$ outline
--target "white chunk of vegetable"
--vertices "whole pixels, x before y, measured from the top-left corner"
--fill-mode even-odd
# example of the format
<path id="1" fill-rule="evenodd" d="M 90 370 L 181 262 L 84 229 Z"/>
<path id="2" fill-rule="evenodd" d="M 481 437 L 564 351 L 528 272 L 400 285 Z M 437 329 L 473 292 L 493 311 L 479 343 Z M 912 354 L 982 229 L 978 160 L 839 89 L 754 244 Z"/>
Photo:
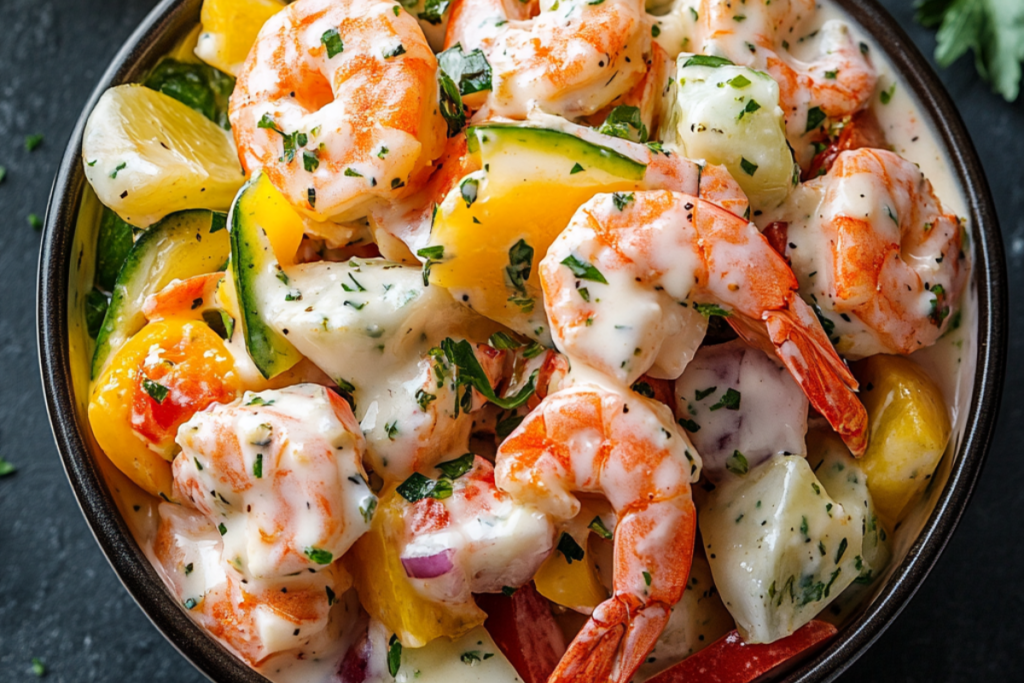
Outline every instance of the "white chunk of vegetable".
<path id="1" fill-rule="evenodd" d="M 393 676 L 388 673 L 388 656 L 390 633 L 382 624 L 371 619 L 368 634 L 370 644 L 366 683 L 521 683 L 522 679 L 483 627 L 476 628 L 457 639 L 437 638 L 419 648 L 402 648 L 397 673 Z"/>
<path id="2" fill-rule="evenodd" d="M 863 522 L 864 537 L 862 555 L 863 567 L 859 576 L 864 583 L 869 583 L 885 568 L 891 556 L 886 532 L 878 518 L 867 484 L 867 477 L 840 438 L 833 433 L 816 430 L 809 439 L 808 461 L 825 490 L 852 514 L 859 514 Z"/>
<path id="3" fill-rule="evenodd" d="M 446 337 L 468 337 L 481 318 L 454 300 L 444 288 L 424 286 L 421 270 L 378 259 L 352 259 L 343 263 L 317 262 L 289 267 L 286 278 L 263 277 L 259 289 L 267 322 L 286 337 L 302 353 L 352 395 L 367 444 L 368 455 L 374 470 L 390 479 L 402 480 L 410 475 L 425 453 L 438 453 L 465 446 L 472 420 L 464 413 L 454 416 L 454 397 L 450 382 L 438 382 L 428 351 Z"/>
<path id="4" fill-rule="evenodd" d="M 797 455 L 773 458 L 743 477 L 728 480 L 713 491 L 700 517 L 700 527 L 716 585 L 743 638 L 747 643 L 768 643 L 787 636 L 811 620 L 857 578 L 862 555 L 863 521 L 860 509 L 849 510 L 831 496 L 817 480 L 807 462 Z"/>
<path id="5" fill-rule="evenodd" d="M 651 652 L 634 677 L 634 683 L 642 682 L 706 647 L 734 628 L 732 617 L 725 608 L 715 586 L 709 564 L 705 558 L 699 555 L 694 557 L 688 582 L 682 598 L 671 610 L 668 623 Z"/>
<path id="6" fill-rule="evenodd" d="M 773 455 L 805 454 L 805 436 L 807 429 L 808 400 L 785 368 L 760 350 L 752 348 L 739 339 L 731 342 L 701 348 L 676 382 L 677 414 L 704 462 L 704 470 L 710 479 L 717 482 L 733 473 L 741 473 L 754 467 Z"/>
<path id="7" fill-rule="evenodd" d="M 693 62 L 712 58 L 684 54 L 677 56 L 676 72 L 663 104 L 665 113 L 659 137 L 681 154 L 692 159 L 699 159 L 726 167 L 748 196 L 752 209 L 759 210 L 776 207 L 786 199 L 799 175 L 786 139 L 784 116 L 779 104 L 779 86 L 766 73 L 734 65 L 704 66 Z"/>

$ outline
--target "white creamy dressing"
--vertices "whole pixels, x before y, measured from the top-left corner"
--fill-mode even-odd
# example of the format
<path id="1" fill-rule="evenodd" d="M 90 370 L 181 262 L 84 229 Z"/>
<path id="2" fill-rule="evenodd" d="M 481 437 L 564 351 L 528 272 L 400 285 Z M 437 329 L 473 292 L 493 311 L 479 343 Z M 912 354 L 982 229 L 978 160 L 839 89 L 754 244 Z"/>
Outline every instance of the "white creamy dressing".
<path id="1" fill-rule="evenodd" d="M 729 476 L 731 472 L 752 468 L 773 456 L 804 454 L 807 425 L 808 400 L 787 369 L 759 349 L 753 349 L 738 339 L 724 344 L 702 347 L 675 384 L 678 417 L 692 422 L 689 436 L 702 458 L 706 474 L 716 483 Z M 730 389 L 739 394 L 738 406 L 727 405 L 727 393 Z"/>
<path id="2" fill-rule="evenodd" d="M 177 440 L 183 451 L 174 463 L 175 488 L 221 530 L 224 560 L 247 577 L 270 579 L 308 570 L 316 571 L 343 555 L 368 528 L 377 501 L 366 483 L 362 465 L 364 442 L 346 404 L 319 385 L 305 384 L 255 394 L 248 392 L 239 400 L 198 413 L 180 427 Z"/>
<path id="3" fill-rule="evenodd" d="M 424 287 L 421 270 L 376 259 L 352 259 L 342 263 L 319 262 L 297 265 L 287 270 L 287 284 L 274 275 L 261 275 L 258 291 L 268 323 L 283 334 L 307 357 L 353 396 L 356 416 L 361 422 L 371 464 L 385 479 L 403 480 L 422 463 L 452 450 L 466 450 L 472 419 L 463 412 L 455 416 L 455 398 L 450 382 L 438 380 L 435 362 L 427 353 L 447 336 L 465 337 L 477 315 L 455 301 L 443 287 Z"/>
<path id="4" fill-rule="evenodd" d="M 550 519 L 530 505 L 515 502 L 510 496 L 497 490 L 494 484 L 492 464 L 478 456 L 473 469 L 453 481 L 453 495 L 440 501 L 424 500 L 407 506 L 405 535 L 400 546 L 400 557 L 404 560 L 446 555 L 453 569 L 437 577 L 410 579 L 410 583 L 429 600 L 444 602 L 464 602 L 472 600 L 471 593 L 498 593 L 506 586 L 519 586 L 528 582 L 551 551 L 554 540 L 554 528 Z M 444 525 L 437 523 L 438 528 L 419 530 L 417 508 L 439 506 L 445 509 Z"/>
<path id="5" fill-rule="evenodd" d="M 556 290 L 548 289 L 546 308 L 569 323 L 553 329 L 555 343 L 573 362 L 583 362 L 629 385 L 657 362 L 660 377 L 677 378 L 702 341 L 707 321 L 689 305 L 684 305 L 703 265 L 693 229 L 672 229 L 679 225 L 687 225 L 694 208 L 692 203 L 677 202 L 651 223 L 636 227 L 644 238 L 628 234 L 634 228 L 625 228 L 614 252 L 606 246 L 607 237 L 598 237 L 591 225 L 595 221 L 622 224 L 617 214 L 629 216 L 635 207 L 634 195 L 597 195 L 580 210 L 551 246 L 540 267 L 550 281 L 557 278 L 563 285 Z M 576 276 L 563 261 L 574 258 L 595 267 L 607 283 L 596 281 L 594 275 Z M 671 339 L 667 352 L 662 354 L 663 341 Z"/>
<path id="6" fill-rule="evenodd" d="M 282 298 L 290 288 L 300 290 L 304 299 L 280 304 L 273 324 L 279 329 L 289 329 L 288 339 L 334 378 L 351 382 L 370 448 L 386 448 L 386 426 L 392 419 L 407 420 L 415 413 L 409 402 L 411 388 L 431 378 L 423 366 L 425 352 L 452 328 L 458 305 L 440 288 L 417 289 L 418 269 L 408 273 L 369 267 L 364 260 L 361 273 L 346 264 L 311 264 L 290 269 L 291 285 L 264 288 L 264 296 Z M 753 636 L 775 633 L 784 624 L 818 612 L 827 603 L 824 597 L 800 608 L 790 599 L 785 609 L 768 598 L 771 583 L 793 565 L 789 555 L 798 554 L 815 567 L 813 580 L 829 581 L 834 566 L 843 570 L 830 589 L 831 600 L 856 576 L 854 557 L 867 557 L 866 539 L 856 540 L 863 512 L 852 501 L 861 494 L 855 483 L 830 482 L 825 473 L 819 474 L 826 489 L 817 494 L 810 485 L 815 479 L 803 458 L 787 457 L 760 471 L 762 476 L 727 486 L 743 486 L 743 492 L 720 492 L 700 521 L 712 564 L 732 555 L 753 583 L 719 587 L 732 605 L 743 604 L 741 627 Z M 520 679 L 482 627 L 451 643 L 443 638 L 404 654 L 397 681 L 459 683 L 473 681 L 513 682 Z M 901 82 L 887 105 L 875 104 L 875 110 L 895 151 L 924 168 L 945 208 L 964 216 L 966 203 L 939 140 L 920 111 L 919 104 Z M 939 384 L 954 417 L 954 445 L 962 434 L 965 415 L 959 408 L 969 399 L 976 347 L 974 311 L 976 296 L 970 286 L 959 303 L 961 325 L 930 348 L 913 354 Z M 337 658 L 352 639 L 348 632 L 321 658 L 298 660 L 288 653 L 270 659 L 258 668 L 278 683 L 307 683 L 326 680 L 336 668 Z M 198 564 L 181 593 L 197 592 L 225 572 L 214 561 L 220 539 L 209 533 L 197 538 L 193 552 Z M 651 666 L 650 673 L 665 667 L 667 658 L 686 656 L 695 646 L 689 638 L 693 623 L 673 621 L 656 649 L 659 661 Z M 867 43 L 883 89 L 900 80 L 876 44 L 853 25 L 855 39 Z M 680 2 L 671 20 L 660 19 L 660 42 L 683 38 L 685 29 L 672 26 L 690 20 L 689 1 Z M 358 608 L 353 591 L 347 591 L 331 613 L 351 628 Z M 608 384 L 606 378 L 577 362 L 567 382 Z M 923 511 L 905 522 L 896 556 L 912 541 L 924 518 Z M 816 23 L 844 17 L 838 6 L 822 2 Z M 795 536 L 800 510 L 807 510 L 810 545 Z M 370 629 L 382 643 L 374 652 L 386 654 L 387 635 L 378 624 Z M 351 273 L 367 291 L 347 291 L 341 287 Z M 459 657 L 470 650 L 494 655 L 464 664 Z M 833 562 L 839 537 L 850 539 L 841 562 Z M 818 540 L 827 543 L 825 560 L 814 559 Z M 766 528 L 754 523 L 756 512 L 763 509 Z M 629 311 L 636 300 L 623 299 L 618 305 Z M 580 461 L 579 474 L 589 477 L 588 463 Z M 615 148 L 621 143 L 602 137 L 602 145 Z M 825 512 L 825 501 L 833 501 L 833 516 Z M 345 302 L 367 303 L 364 312 Z M 720 628 L 725 630 L 728 617 L 719 615 Z M 545 502 L 557 508 L 557 494 Z M 422 299 L 404 311 L 405 304 L 417 298 Z M 660 425 L 641 426 L 656 431 Z M 581 442 L 581 453 L 591 451 Z M 144 544 L 152 552 L 151 539 Z"/>

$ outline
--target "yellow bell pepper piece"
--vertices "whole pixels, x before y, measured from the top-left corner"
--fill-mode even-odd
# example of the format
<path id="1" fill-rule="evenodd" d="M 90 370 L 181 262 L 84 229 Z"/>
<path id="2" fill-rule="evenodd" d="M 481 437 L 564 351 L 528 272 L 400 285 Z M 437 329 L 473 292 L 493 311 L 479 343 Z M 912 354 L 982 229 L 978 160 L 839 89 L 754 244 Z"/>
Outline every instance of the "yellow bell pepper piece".
<path id="1" fill-rule="evenodd" d="M 578 547 L 584 550 L 583 560 L 572 560 L 563 552 L 557 550 L 548 557 L 534 576 L 535 585 L 539 593 L 553 602 L 581 613 L 588 614 L 609 596 L 600 578 L 594 544 L 602 542 L 590 536 L 594 533 L 588 525 L 602 512 L 609 509 L 589 500 L 584 502 L 578 515 L 565 525 L 563 532 L 571 537 Z M 559 543 L 564 543 L 559 535 Z"/>
<path id="2" fill-rule="evenodd" d="M 114 465 L 139 486 L 152 495 L 172 499 L 171 459 L 177 427 L 212 402 L 230 402 L 241 392 L 240 381 L 234 369 L 234 363 L 222 340 L 203 322 L 181 318 L 170 318 L 149 324 L 119 350 L 94 386 L 88 409 L 89 422 L 97 442 Z M 161 387 L 173 386 L 174 400 L 159 400 L 141 384 L 144 373 L 153 373 L 146 360 L 155 353 L 171 363 L 166 375 L 148 379 Z"/>
<path id="3" fill-rule="evenodd" d="M 255 187 L 238 199 L 235 210 L 256 217 L 257 224 L 264 230 L 278 260 L 282 267 L 293 265 L 304 234 L 304 223 L 302 217 L 273 185 L 266 174 L 260 174 L 255 181 Z"/>
<path id="4" fill-rule="evenodd" d="M 408 579 L 398 553 L 397 537 L 404 523 L 402 517 L 402 499 L 392 487 L 382 492 L 369 532 L 363 535 L 345 556 L 345 563 L 352 576 L 361 604 L 371 616 L 379 621 L 398 637 L 404 647 L 418 648 L 439 637 L 457 638 L 485 622 L 486 614 L 473 603 L 458 605 L 430 601 L 417 592 Z"/>
<path id="5" fill-rule="evenodd" d="M 870 434 L 868 448 L 860 463 L 868 479 L 868 488 L 880 515 L 890 529 L 904 517 L 910 506 L 923 492 L 943 455 L 951 433 L 949 412 L 940 389 L 921 367 L 907 357 L 877 355 L 853 364 L 853 370 L 861 385 L 860 397 L 868 413 Z"/>
<path id="6" fill-rule="evenodd" d="M 264 23 L 272 16 L 285 7 L 285 3 L 280 0 L 204 0 L 201 11 L 202 36 L 195 53 L 207 63 L 224 72 L 237 76 Z"/>

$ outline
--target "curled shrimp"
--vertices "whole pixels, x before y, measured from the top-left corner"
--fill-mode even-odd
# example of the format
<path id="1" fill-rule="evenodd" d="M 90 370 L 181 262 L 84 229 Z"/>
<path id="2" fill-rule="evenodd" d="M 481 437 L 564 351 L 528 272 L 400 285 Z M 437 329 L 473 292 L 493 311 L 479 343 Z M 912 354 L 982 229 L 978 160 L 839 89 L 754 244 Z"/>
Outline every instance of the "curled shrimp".
<path id="1" fill-rule="evenodd" d="M 217 405 L 194 416 L 179 429 L 177 441 L 183 450 L 173 463 L 175 489 L 180 499 L 203 513 L 223 536 L 225 561 L 247 576 L 258 578 L 279 577 L 301 571 L 323 569 L 343 554 L 369 527 L 377 501 L 367 484 L 361 460 L 365 441 L 347 403 L 331 391 L 318 385 L 307 384 L 256 393 L 248 393 L 233 403 Z"/>
<path id="2" fill-rule="evenodd" d="M 694 545 L 696 514 L 689 485 L 699 476 L 700 459 L 677 427 L 667 406 L 624 390 L 613 390 L 590 384 L 579 384 L 549 395 L 502 444 L 497 454 L 496 479 L 498 487 L 519 501 L 530 503 L 559 521 L 574 518 L 581 508 L 575 493 L 604 495 L 615 510 L 613 595 L 597 607 L 560 662 L 548 683 L 572 681 L 629 681 L 653 647 L 668 620 L 671 607 L 680 600 L 686 585 Z"/>
<path id="3" fill-rule="evenodd" d="M 878 353 L 908 354 L 934 343 L 948 327 L 969 268 L 958 217 L 945 211 L 920 167 L 889 151 L 864 148 L 840 153 L 828 174 L 802 185 L 773 220 L 772 230 L 786 233 L 781 242 L 800 280 L 802 293 L 819 307 L 839 351 L 853 360 Z"/>
<path id="4" fill-rule="evenodd" d="M 494 467 L 484 458 L 468 454 L 445 464 L 448 472 L 459 475 L 451 479 L 452 494 L 442 499 L 427 497 L 411 503 L 401 499 L 403 526 L 398 538 L 400 558 L 413 585 L 429 599 L 441 602 L 464 602 L 472 600 L 471 593 L 499 593 L 505 586 L 518 587 L 528 582 L 554 547 L 554 527 L 549 517 L 529 504 L 520 503 L 495 487 Z M 463 468 L 470 468 L 463 474 L 457 474 Z"/>
<path id="5" fill-rule="evenodd" d="M 253 665 L 258 665 L 274 654 L 288 650 L 301 649 L 305 656 L 313 657 L 327 649 L 331 638 L 328 632 L 331 605 L 351 584 L 351 579 L 340 565 L 331 565 L 328 570 L 268 581 L 247 578 L 221 559 L 222 540 L 216 527 L 199 512 L 163 502 L 159 507 L 159 523 L 152 547 L 156 566 L 181 603 L 198 623 Z"/>
<path id="6" fill-rule="evenodd" d="M 808 143 L 821 136 L 819 132 L 828 119 L 840 120 L 865 107 L 875 90 L 877 74 L 865 49 L 855 42 L 846 23 L 838 20 L 827 21 L 817 32 L 803 35 L 800 28 L 816 13 L 815 0 L 775 0 L 769 3 L 761 2 L 741 3 L 734 0 L 701 0 L 698 15 L 695 51 L 726 57 L 737 64 L 765 71 L 779 83 L 781 105 L 786 119 L 787 137 L 803 167 L 810 162 L 814 150 Z M 806 61 L 799 59 L 791 52 L 809 40 L 817 40 L 817 49 Z"/>
<path id="7" fill-rule="evenodd" d="M 392 0 L 298 0 L 266 21 L 240 73 L 230 104 L 230 119 L 243 167 L 250 173 L 261 167 L 297 210 L 319 221 L 363 216 L 373 200 L 390 201 L 410 191 L 429 173 L 429 164 L 440 155 L 445 139 L 445 124 L 439 111 L 436 78 L 437 63 L 415 19 Z"/>
<path id="8" fill-rule="evenodd" d="M 858 454 L 866 447 L 866 411 L 854 393 L 857 382 L 835 351 L 810 307 L 799 296 L 797 279 L 784 260 L 751 223 L 707 201 L 679 193 L 652 191 L 597 196 L 581 207 L 541 261 L 540 272 L 552 334 L 558 348 L 568 356 L 628 384 L 655 365 L 678 369 L 678 338 L 691 335 L 704 315 L 721 314 L 746 341 L 780 358 L 814 406 Z M 696 328 L 698 337 L 703 337 L 703 328 Z"/>
<path id="9" fill-rule="evenodd" d="M 651 52 L 651 38 L 642 0 L 605 0 L 599 3 L 577 0 L 549 3 L 532 1 L 525 4 L 503 0 L 456 0 L 452 6 L 445 46 L 461 45 L 464 51 L 481 50 L 489 61 L 492 72 L 492 89 L 487 97 L 485 108 L 493 115 L 522 119 L 534 108 L 568 118 L 593 114 L 636 85 L 646 73 L 645 57 Z"/>

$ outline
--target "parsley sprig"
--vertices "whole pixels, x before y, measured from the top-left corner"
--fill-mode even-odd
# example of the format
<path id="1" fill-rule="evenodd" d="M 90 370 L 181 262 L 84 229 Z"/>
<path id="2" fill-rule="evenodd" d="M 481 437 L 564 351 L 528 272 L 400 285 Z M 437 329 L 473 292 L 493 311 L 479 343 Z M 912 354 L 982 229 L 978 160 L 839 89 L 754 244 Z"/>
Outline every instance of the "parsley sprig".
<path id="1" fill-rule="evenodd" d="M 1015 102 L 1019 95 L 1024 57 L 1024 5 L 1017 0 L 916 0 L 917 21 L 927 27 L 938 27 L 935 58 L 942 67 L 950 66 L 969 50 L 974 52 L 977 70 L 1006 101 Z"/>

